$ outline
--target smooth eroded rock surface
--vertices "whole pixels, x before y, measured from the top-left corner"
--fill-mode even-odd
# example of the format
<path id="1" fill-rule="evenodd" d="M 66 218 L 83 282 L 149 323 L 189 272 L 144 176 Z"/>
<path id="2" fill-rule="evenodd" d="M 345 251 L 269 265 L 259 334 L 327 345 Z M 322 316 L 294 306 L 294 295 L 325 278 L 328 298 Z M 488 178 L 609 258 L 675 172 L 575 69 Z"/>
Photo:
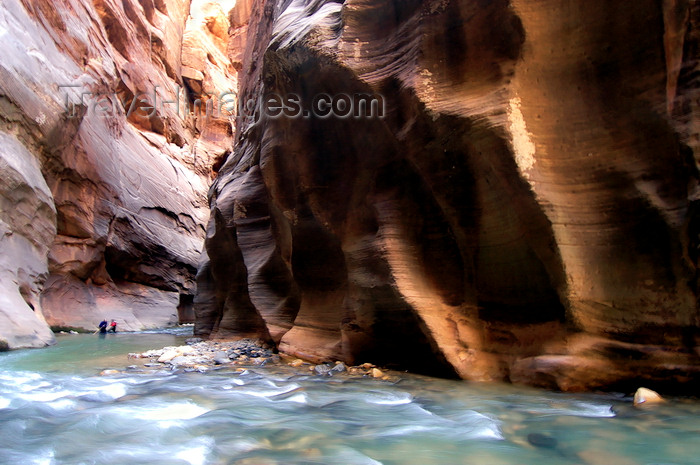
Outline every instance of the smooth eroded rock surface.
<path id="1" fill-rule="evenodd" d="M 121 330 L 135 330 L 193 320 L 192 303 L 195 291 L 195 276 L 208 216 L 206 193 L 213 176 L 229 152 L 234 128 L 229 112 L 219 110 L 219 94 L 236 89 L 236 70 L 227 57 L 229 26 L 228 14 L 236 2 L 165 0 L 141 2 L 134 0 L 6 0 L 0 7 L 0 36 L 4 45 L 0 63 L 0 152 L 4 160 L 19 159 L 21 165 L 12 184 L 1 183 L 3 243 L 2 301 L 0 311 L 13 325 L 0 324 L 12 347 L 50 342 L 52 337 L 45 324 L 93 329 L 102 318 L 116 318 Z M 42 331 L 28 343 L 20 341 L 25 332 Z M 1 175 L 15 176 L 4 164 Z"/>
<path id="2" fill-rule="evenodd" d="M 0 227 L 0 346 L 9 348 L 42 346 L 54 342 L 54 337 L 44 320 L 41 309 L 40 293 L 48 273 L 46 254 L 56 234 L 55 218 L 56 214 L 51 193 L 41 173 L 37 159 L 12 135 L 0 130 Z"/>
<path id="3" fill-rule="evenodd" d="M 635 388 L 641 382 L 692 391 L 700 379 L 697 289 L 698 73 L 698 2 L 638 2 L 633 6 L 600 1 L 552 2 L 451 0 L 371 1 L 267 0 L 254 4 L 241 76 L 241 99 L 258 107 L 239 115 L 235 146 L 209 193 L 211 213 L 195 296 L 196 334 L 209 337 L 258 337 L 275 342 L 281 350 L 314 362 L 369 360 L 378 364 L 476 380 L 503 380 L 567 390 Z M 320 95 L 378 98 L 373 116 L 346 116 L 314 117 L 311 112 L 314 99 Z M 261 105 L 269 97 L 296 95 L 299 106 L 276 118 Z"/>
<path id="4" fill-rule="evenodd" d="M 634 406 L 638 407 L 644 405 L 648 405 L 662 403 L 665 401 L 657 392 L 643 387 L 640 387 L 634 394 L 633 402 Z"/>

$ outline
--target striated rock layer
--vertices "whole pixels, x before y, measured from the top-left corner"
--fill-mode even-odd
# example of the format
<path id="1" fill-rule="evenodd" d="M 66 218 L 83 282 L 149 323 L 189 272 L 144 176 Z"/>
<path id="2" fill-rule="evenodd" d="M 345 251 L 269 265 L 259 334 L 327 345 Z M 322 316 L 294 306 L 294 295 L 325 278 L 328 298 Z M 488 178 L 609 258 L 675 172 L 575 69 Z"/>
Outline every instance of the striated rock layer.
<path id="1" fill-rule="evenodd" d="M 687 0 L 641 1 L 632 6 L 601 1 L 357 0 L 264 0 L 253 5 L 241 80 L 242 111 L 238 120 L 235 149 L 222 168 L 209 194 L 211 213 L 195 296 L 196 334 L 213 338 L 264 337 L 284 351 L 311 360 L 363 361 L 473 380 L 504 380 L 565 390 L 626 389 L 643 380 L 646 386 L 692 391 L 700 379 L 697 288 L 699 116 L 699 2 Z M 315 95 L 374 96 L 381 100 L 373 117 L 315 117 L 311 111 Z M 307 113 L 274 115 L 277 105 L 263 105 L 272 96 L 296 95 Z"/>
<path id="2" fill-rule="evenodd" d="M 206 102 L 216 102 L 221 93 L 236 89 L 237 64 L 229 58 L 229 35 L 240 36 L 245 24 L 230 25 L 229 15 L 236 1 L 136 0 L 3 0 L 0 10 L 0 36 L 4 45 L 0 60 L 0 220 L 2 252 L 0 258 L 0 343 L 12 348 L 48 344 L 54 339 L 47 325 L 94 329 L 101 318 L 114 318 L 125 331 L 193 320 L 194 279 L 208 216 L 205 194 L 213 175 L 229 152 L 234 127 L 230 111 L 207 111 Z"/>

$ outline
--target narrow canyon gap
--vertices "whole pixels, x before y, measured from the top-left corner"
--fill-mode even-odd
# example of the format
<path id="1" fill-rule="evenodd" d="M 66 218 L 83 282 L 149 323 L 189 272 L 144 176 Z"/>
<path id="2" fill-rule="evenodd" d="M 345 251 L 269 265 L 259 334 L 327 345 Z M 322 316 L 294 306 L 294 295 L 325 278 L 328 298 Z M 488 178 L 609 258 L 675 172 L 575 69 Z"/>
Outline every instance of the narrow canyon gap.
<path id="1" fill-rule="evenodd" d="M 3 44 L 0 67 L 0 344 L 10 348 L 42 346 L 54 340 L 49 327 L 94 330 L 101 318 L 116 319 L 121 330 L 138 330 L 194 321 L 195 276 L 208 218 L 206 192 L 231 147 L 234 123 L 230 113 L 202 111 L 201 103 L 228 91 L 235 97 L 241 45 L 249 6 L 245 2 L 192 0 L 3 0 L 0 10 L 0 34 Z"/>

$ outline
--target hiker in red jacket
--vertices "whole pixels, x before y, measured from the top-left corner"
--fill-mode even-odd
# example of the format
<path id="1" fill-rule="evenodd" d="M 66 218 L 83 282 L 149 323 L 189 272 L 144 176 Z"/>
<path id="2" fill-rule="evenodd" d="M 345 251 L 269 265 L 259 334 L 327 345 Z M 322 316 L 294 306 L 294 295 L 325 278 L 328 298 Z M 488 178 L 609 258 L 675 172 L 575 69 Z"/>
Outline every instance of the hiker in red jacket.
<path id="1" fill-rule="evenodd" d="M 112 318 L 110 325 L 109 326 L 109 330 L 107 331 L 111 332 L 116 333 L 117 323 Z"/>

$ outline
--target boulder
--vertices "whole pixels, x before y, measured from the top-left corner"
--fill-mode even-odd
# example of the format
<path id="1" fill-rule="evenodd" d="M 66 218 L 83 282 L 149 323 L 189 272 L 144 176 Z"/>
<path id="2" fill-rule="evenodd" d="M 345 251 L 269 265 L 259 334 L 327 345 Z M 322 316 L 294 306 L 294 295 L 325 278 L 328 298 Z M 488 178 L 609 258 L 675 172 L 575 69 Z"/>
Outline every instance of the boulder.
<path id="1" fill-rule="evenodd" d="M 638 407 L 662 403 L 666 401 L 658 394 L 658 393 L 650 389 L 642 387 L 637 389 L 634 395 L 633 402 L 634 406 Z"/>

